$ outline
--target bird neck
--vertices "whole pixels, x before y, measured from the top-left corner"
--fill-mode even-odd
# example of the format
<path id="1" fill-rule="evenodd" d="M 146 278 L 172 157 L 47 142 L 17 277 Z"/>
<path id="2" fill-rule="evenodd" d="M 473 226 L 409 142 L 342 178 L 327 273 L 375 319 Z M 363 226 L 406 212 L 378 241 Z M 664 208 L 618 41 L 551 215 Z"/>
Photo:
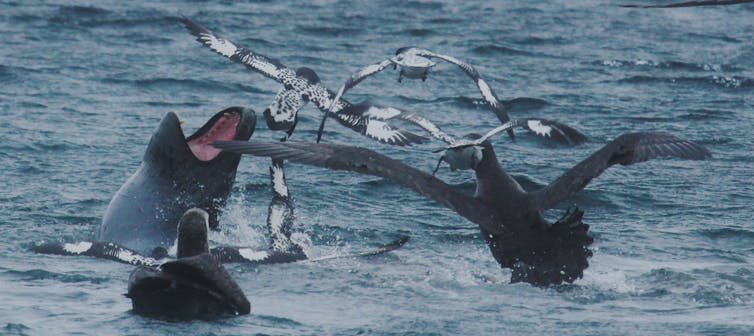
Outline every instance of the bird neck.
<path id="1" fill-rule="evenodd" d="M 209 253 L 207 238 L 207 231 L 201 232 L 179 232 L 178 236 L 177 257 L 182 258 L 191 257 L 205 253 Z"/>
<path id="2" fill-rule="evenodd" d="M 483 156 L 482 160 L 475 169 L 477 184 L 476 197 L 483 199 L 492 200 L 498 198 L 494 195 L 512 195 L 523 194 L 524 190 L 515 180 L 502 169 L 492 148 L 485 148 L 483 152 Z"/>

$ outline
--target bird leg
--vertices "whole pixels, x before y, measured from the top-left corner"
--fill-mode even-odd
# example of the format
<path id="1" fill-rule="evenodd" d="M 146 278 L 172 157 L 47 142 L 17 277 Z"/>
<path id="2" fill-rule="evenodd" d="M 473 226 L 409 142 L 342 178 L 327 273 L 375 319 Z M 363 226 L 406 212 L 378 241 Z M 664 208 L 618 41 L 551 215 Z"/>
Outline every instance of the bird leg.
<path id="1" fill-rule="evenodd" d="M 439 159 L 435 169 L 433 171 L 432 176 L 434 177 L 436 173 L 439 169 L 444 159 L 444 156 L 441 156 L 440 159 Z"/>
<path id="2" fill-rule="evenodd" d="M 294 122 L 292 126 L 286 131 L 286 136 L 285 136 L 279 141 L 283 142 L 290 138 L 292 135 L 295 129 L 298 122 L 298 116 L 294 117 Z"/>

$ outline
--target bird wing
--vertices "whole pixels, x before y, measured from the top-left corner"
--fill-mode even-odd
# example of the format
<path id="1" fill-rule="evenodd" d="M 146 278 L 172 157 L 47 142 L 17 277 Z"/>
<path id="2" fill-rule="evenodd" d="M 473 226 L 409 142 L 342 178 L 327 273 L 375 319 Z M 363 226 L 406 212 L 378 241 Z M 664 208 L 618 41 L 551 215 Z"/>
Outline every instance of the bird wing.
<path id="1" fill-rule="evenodd" d="M 462 216 L 491 232 L 496 233 L 502 232 L 493 210 L 476 198 L 466 195 L 440 180 L 424 172 L 371 150 L 363 148 L 342 145 L 305 143 L 299 142 L 215 141 L 212 145 L 227 151 L 286 160 L 336 170 L 344 170 L 381 177 L 392 180 L 455 211 Z"/>
<path id="2" fill-rule="evenodd" d="M 404 146 L 421 143 L 425 140 L 425 138 L 407 131 L 396 128 L 387 123 L 384 118 L 374 118 L 367 113 L 371 111 L 376 115 L 378 108 L 370 104 L 361 104 L 353 105 L 344 100 L 340 100 L 340 103 L 344 103 L 344 107 L 336 112 L 329 114 L 343 125 L 380 142 L 392 145 Z M 389 113 L 389 111 L 383 109 L 380 113 Z"/>
<path id="3" fill-rule="evenodd" d="M 242 47 L 238 47 L 234 42 L 223 38 L 204 27 L 196 23 L 185 17 L 180 19 L 192 35 L 196 36 L 196 40 L 217 53 L 234 61 L 244 64 L 250 69 L 276 80 L 284 84 L 285 79 L 291 75 L 295 78 L 295 71 L 285 67 L 282 63 L 275 59 L 269 58 Z"/>
<path id="4" fill-rule="evenodd" d="M 569 126 L 558 122 L 540 118 L 520 118 L 518 119 L 513 119 L 489 131 L 479 138 L 474 140 L 463 139 L 449 143 L 451 145 L 446 148 L 457 148 L 471 146 L 480 145 L 491 137 L 503 131 L 509 130 L 515 127 L 521 127 L 528 130 L 538 136 L 547 139 L 551 139 L 563 144 L 576 145 L 587 141 L 587 137 Z"/>
<path id="5" fill-rule="evenodd" d="M 423 49 L 415 48 L 414 51 L 419 56 L 438 58 L 455 65 L 461 68 L 468 76 L 474 80 L 484 100 L 488 105 L 492 111 L 502 123 L 508 122 L 510 119 L 507 113 L 507 109 L 497 96 L 495 92 L 481 77 L 477 70 L 473 66 L 454 57 L 436 53 Z"/>
<path id="6" fill-rule="evenodd" d="M 378 121 L 384 121 L 396 119 L 406 121 L 415 124 L 427 132 L 433 137 L 449 144 L 455 142 L 455 139 L 446 133 L 431 121 L 413 112 L 409 112 L 393 107 L 386 107 L 364 103 L 349 106 L 346 112 L 361 116 L 369 122 Z"/>
<path id="7" fill-rule="evenodd" d="M 553 140 L 559 143 L 569 145 L 577 145 L 585 142 L 589 139 L 584 134 L 569 126 L 556 121 L 540 118 L 524 118 L 522 119 L 514 119 L 516 126 L 522 127 L 533 133 L 535 135 L 547 139 Z"/>
<path id="8" fill-rule="evenodd" d="M 270 177 L 272 185 L 273 196 L 268 208 L 267 224 L 270 237 L 272 250 L 279 251 L 287 251 L 295 244 L 290 240 L 292 227 L 294 223 L 294 210 L 293 201 L 289 194 L 284 171 L 283 160 L 273 160 L 270 169 Z"/>
<path id="9" fill-rule="evenodd" d="M 158 266 L 165 260 L 142 255 L 135 251 L 112 242 L 94 241 L 80 241 L 71 243 L 48 242 L 33 246 L 31 250 L 37 253 L 74 256 L 75 255 L 82 255 L 106 259 L 133 265 Z"/>
<path id="10" fill-rule="evenodd" d="M 360 69 L 351 75 L 348 79 L 344 85 L 344 92 L 355 86 L 360 82 L 370 76 L 382 71 L 387 67 L 395 62 L 394 58 L 390 58 L 380 62 L 368 65 Z"/>
<path id="11" fill-rule="evenodd" d="M 669 156 L 694 160 L 703 160 L 711 157 L 710 151 L 703 146 L 666 133 L 652 132 L 642 132 L 638 133 L 625 133 L 607 144 L 590 156 L 566 172 L 546 187 L 529 194 L 532 204 L 540 210 L 547 210 L 558 203 L 571 197 L 580 191 L 594 178 L 598 176 L 609 167 L 615 164 L 629 165 L 646 161 L 654 158 Z"/>

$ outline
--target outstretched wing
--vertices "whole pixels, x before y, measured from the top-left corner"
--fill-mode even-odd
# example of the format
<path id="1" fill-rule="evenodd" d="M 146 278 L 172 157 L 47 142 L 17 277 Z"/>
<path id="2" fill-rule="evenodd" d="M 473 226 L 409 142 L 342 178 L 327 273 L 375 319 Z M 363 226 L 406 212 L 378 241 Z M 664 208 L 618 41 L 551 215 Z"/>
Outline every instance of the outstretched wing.
<path id="1" fill-rule="evenodd" d="M 294 222 L 294 210 L 293 201 L 289 194 L 284 171 L 283 160 L 273 160 L 270 169 L 270 177 L 272 185 L 273 196 L 268 209 L 268 214 L 267 223 L 271 241 L 271 246 L 272 250 L 286 252 L 297 247 L 290 239 L 292 227 Z"/>
<path id="2" fill-rule="evenodd" d="M 476 69 L 471 65 L 451 56 L 435 53 L 428 50 L 418 48 L 414 48 L 413 52 L 420 56 L 438 58 L 460 67 L 476 84 L 484 100 L 488 105 L 492 111 L 502 123 L 508 122 L 510 119 L 507 113 L 507 109 L 497 96 L 495 92 L 481 77 Z"/>
<path id="3" fill-rule="evenodd" d="M 397 119 L 410 122 L 420 127 L 429 133 L 433 137 L 449 144 L 455 141 L 454 139 L 429 120 L 424 118 L 416 113 L 408 112 L 392 107 L 384 107 L 362 102 L 361 104 L 351 105 L 346 109 L 342 110 L 343 113 L 360 116 L 365 122 L 372 123 L 389 120 Z M 418 140 L 422 140 L 420 136 Z"/>
<path id="4" fill-rule="evenodd" d="M 480 145 L 491 137 L 503 131 L 506 131 L 516 127 L 521 127 L 526 129 L 538 136 L 547 139 L 551 139 L 563 144 L 573 145 L 580 144 L 587 141 L 587 137 L 571 127 L 558 122 L 539 118 L 524 118 L 522 119 L 513 119 L 489 131 L 482 136 L 476 139 L 468 139 L 464 138 L 457 141 L 450 142 L 448 148 L 457 148 Z"/>
<path id="5" fill-rule="evenodd" d="M 31 247 L 31 250 L 37 253 L 48 254 L 74 256 L 82 255 L 111 260 L 132 265 L 157 266 L 161 264 L 166 259 L 159 259 L 142 255 L 135 251 L 111 242 L 93 241 L 80 241 L 71 243 L 48 242 L 37 245 Z"/>
<path id="6" fill-rule="evenodd" d="M 214 141 L 212 145 L 227 151 L 285 160 L 337 170 L 344 170 L 387 178 L 412 189 L 422 195 L 432 199 L 453 210 L 492 233 L 501 233 L 503 228 L 495 224 L 497 222 L 493 211 L 480 201 L 473 197 L 464 194 L 438 179 L 426 173 L 368 149 L 341 145 L 304 143 L 298 142 L 272 142 Z"/>
<path id="7" fill-rule="evenodd" d="M 629 165 L 646 161 L 657 157 L 670 156 L 686 159 L 697 160 L 703 160 L 711 157 L 710 151 L 703 146 L 666 133 L 646 132 L 623 134 L 568 171 L 546 187 L 530 193 L 532 204 L 540 210 L 546 210 L 581 191 L 592 179 L 598 176 L 606 169 L 614 164 Z"/>
<path id="8" fill-rule="evenodd" d="M 341 96 L 347 90 L 355 86 L 363 80 L 370 76 L 380 72 L 390 65 L 396 61 L 392 58 L 386 60 L 363 67 L 353 74 L 348 79 L 339 92 Z"/>
<path id="9" fill-rule="evenodd" d="M 522 119 L 513 119 L 516 125 L 524 128 L 531 132 L 535 135 L 546 139 L 550 139 L 562 144 L 571 145 L 577 145 L 585 142 L 589 139 L 584 134 L 569 126 L 556 121 L 539 118 L 524 118 Z"/>
<path id="10" fill-rule="evenodd" d="M 245 65 L 250 69 L 283 83 L 283 74 L 292 74 L 295 78 L 295 71 L 287 68 L 277 60 L 263 56 L 252 51 L 238 46 L 232 41 L 222 38 L 206 28 L 196 23 L 183 16 L 181 20 L 188 30 L 196 37 L 197 41 L 201 43 L 217 53 L 234 61 Z"/>
<path id="11" fill-rule="evenodd" d="M 336 112 L 329 115 L 343 125 L 366 136 L 386 144 L 402 146 L 422 143 L 425 138 L 407 131 L 393 127 L 386 122 L 386 118 L 376 118 L 368 114 L 371 110 L 375 116 L 378 113 L 391 113 L 385 110 L 378 112 L 379 108 L 369 104 L 364 104 L 352 105 L 341 99 L 340 103 L 345 103 L 343 108 Z"/>
<path id="12" fill-rule="evenodd" d="M 340 99 L 345 92 L 356 85 L 365 78 L 381 71 L 393 62 L 392 58 L 384 61 L 366 66 L 350 76 L 348 80 L 342 85 L 332 100 L 329 104 L 323 104 L 325 114 L 320 124 L 317 135 L 317 144 L 320 140 L 324 129 L 325 123 L 330 113 L 336 111 L 336 106 L 340 101 Z"/>

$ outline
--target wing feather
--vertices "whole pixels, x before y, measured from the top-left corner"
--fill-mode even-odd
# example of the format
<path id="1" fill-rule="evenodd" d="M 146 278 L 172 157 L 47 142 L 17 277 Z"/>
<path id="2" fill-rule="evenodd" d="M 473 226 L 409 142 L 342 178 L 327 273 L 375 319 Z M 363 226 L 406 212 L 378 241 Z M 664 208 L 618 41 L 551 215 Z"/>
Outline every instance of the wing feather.
<path id="1" fill-rule="evenodd" d="M 234 61 L 245 65 L 250 69 L 283 83 L 283 79 L 281 75 L 285 72 L 296 72 L 287 68 L 279 61 L 256 53 L 250 50 L 238 46 L 232 41 L 223 38 L 204 27 L 183 16 L 181 20 L 188 30 L 195 36 L 197 41 L 201 43 L 217 53 Z"/>
<path id="2" fill-rule="evenodd" d="M 415 48 L 412 50 L 420 56 L 431 57 L 438 58 L 455 65 L 462 69 L 476 84 L 484 100 L 488 105 L 492 111 L 502 123 L 508 122 L 510 118 L 507 113 L 507 108 L 500 100 L 495 92 L 480 75 L 478 71 L 473 66 L 454 57 L 436 53 L 423 49 Z"/>
<path id="3" fill-rule="evenodd" d="M 226 151 L 268 157 L 279 160 L 289 160 L 299 163 L 337 170 L 344 170 L 381 177 L 392 180 L 399 184 L 412 189 L 418 193 L 433 200 L 453 210 L 492 233 L 500 233 L 502 229 L 498 224 L 493 211 L 476 198 L 464 194 L 433 176 L 373 151 L 365 148 L 331 144 L 319 144 L 296 142 L 216 141 L 211 144 Z"/>
<path id="4" fill-rule="evenodd" d="M 532 192 L 529 195 L 533 204 L 540 210 L 546 210 L 581 191 L 592 179 L 598 176 L 609 167 L 616 164 L 629 165 L 646 161 L 659 157 L 671 156 L 683 159 L 698 160 L 708 159 L 712 156 L 709 150 L 703 146 L 693 142 L 679 138 L 670 134 L 655 132 L 641 132 L 624 134 L 607 144 L 590 156 L 569 170 L 545 188 Z"/>

